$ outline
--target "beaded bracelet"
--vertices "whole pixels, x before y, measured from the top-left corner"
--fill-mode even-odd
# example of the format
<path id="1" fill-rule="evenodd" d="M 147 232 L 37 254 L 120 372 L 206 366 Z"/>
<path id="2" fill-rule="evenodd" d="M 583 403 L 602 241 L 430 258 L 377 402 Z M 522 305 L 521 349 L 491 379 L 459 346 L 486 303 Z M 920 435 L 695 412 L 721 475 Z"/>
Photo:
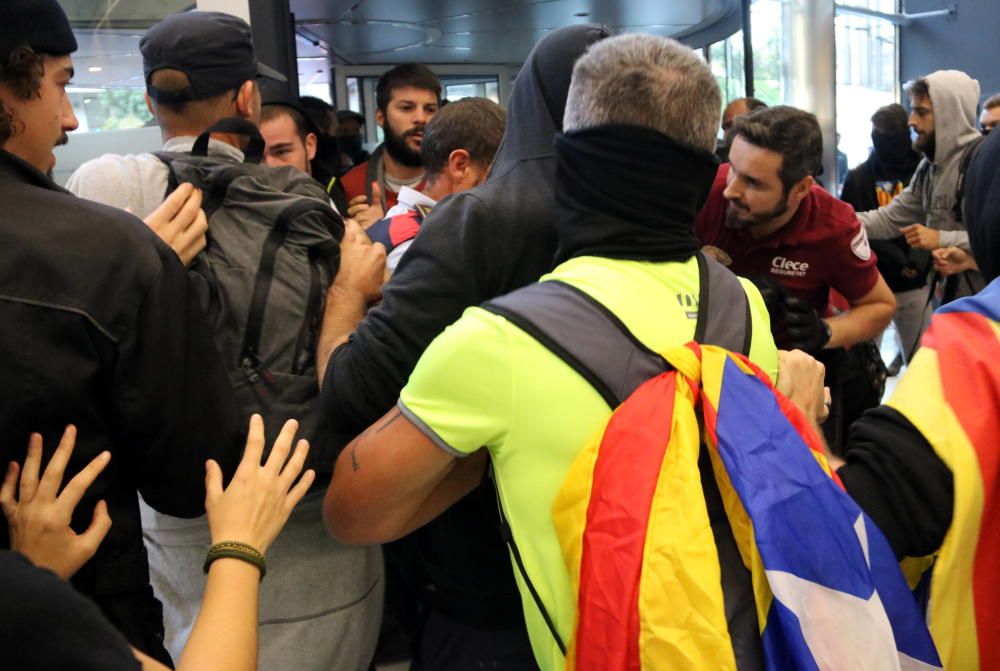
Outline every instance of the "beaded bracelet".
<path id="1" fill-rule="evenodd" d="M 263 554 L 249 544 L 236 541 L 223 541 L 212 545 L 208 552 L 203 568 L 206 575 L 212 563 L 216 560 L 222 558 L 233 558 L 242 560 L 257 567 L 260 572 L 260 581 L 266 574 L 267 565 Z"/>

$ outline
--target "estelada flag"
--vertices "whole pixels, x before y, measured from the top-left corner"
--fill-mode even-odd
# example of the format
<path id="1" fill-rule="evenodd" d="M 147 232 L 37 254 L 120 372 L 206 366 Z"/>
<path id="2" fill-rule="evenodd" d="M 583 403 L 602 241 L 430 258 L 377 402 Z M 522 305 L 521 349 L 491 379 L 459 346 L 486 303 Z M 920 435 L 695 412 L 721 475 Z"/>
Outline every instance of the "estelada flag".
<path id="1" fill-rule="evenodd" d="M 600 437 L 577 456 L 553 505 L 553 518 L 578 603 L 574 632 L 567 654 L 567 669 L 587 670 L 737 669 L 737 661 L 727 624 L 719 561 L 698 466 L 700 447 L 705 442 L 727 517 L 744 565 L 750 569 L 765 666 L 769 669 L 933 669 L 941 666 L 923 618 L 886 540 L 843 489 L 827 465 L 819 439 L 800 411 L 774 390 L 767 376 L 742 356 L 693 343 L 664 355 L 674 369 L 645 382 L 614 412 Z"/>
<path id="2" fill-rule="evenodd" d="M 1000 669 L 1000 493 L 997 488 L 1000 481 L 1000 278 L 976 295 L 949 303 L 936 312 L 917 353 L 888 403 L 919 430 L 952 472 L 954 499 L 952 521 L 940 550 L 933 559 L 927 617 L 933 637 L 947 668 L 964 671 Z"/>

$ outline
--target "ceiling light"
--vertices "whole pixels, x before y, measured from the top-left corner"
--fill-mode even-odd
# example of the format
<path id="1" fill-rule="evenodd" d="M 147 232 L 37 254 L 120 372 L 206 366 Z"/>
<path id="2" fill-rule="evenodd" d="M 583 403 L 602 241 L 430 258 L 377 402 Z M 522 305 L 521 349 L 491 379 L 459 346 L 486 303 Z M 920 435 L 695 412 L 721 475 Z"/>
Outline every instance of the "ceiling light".
<path id="1" fill-rule="evenodd" d="M 88 72 L 95 73 L 100 72 L 104 69 L 103 68 L 99 66 L 92 66 L 88 67 Z"/>

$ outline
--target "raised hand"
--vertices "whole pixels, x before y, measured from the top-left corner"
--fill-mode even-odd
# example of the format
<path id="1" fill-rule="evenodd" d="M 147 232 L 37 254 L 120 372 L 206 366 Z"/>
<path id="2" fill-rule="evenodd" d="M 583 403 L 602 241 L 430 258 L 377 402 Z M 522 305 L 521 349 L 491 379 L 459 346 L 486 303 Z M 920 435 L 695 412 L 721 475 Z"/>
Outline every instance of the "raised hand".
<path id="1" fill-rule="evenodd" d="M 385 214 L 381 204 L 382 200 L 381 188 L 377 182 L 372 182 L 372 196 L 370 202 L 366 195 L 361 195 L 354 198 L 349 202 L 347 217 L 356 220 L 363 229 L 367 229 L 373 224 L 383 218 Z"/>
<path id="2" fill-rule="evenodd" d="M 286 422 L 275 442 L 265 465 L 260 465 L 265 441 L 263 419 L 256 414 L 251 417 L 248 439 L 243 457 L 229 486 L 223 491 L 221 469 L 215 461 L 209 460 L 206 465 L 206 508 L 212 542 L 235 541 L 248 544 L 263 554 L 282 529 L 295 506 L 307 492 L 315 477 L 314 471 L 308 470 L 295 482 L 302 470 L 309 446 L 306 440 L 299 440 L 290 459 L 288 457 L 298 424 L 294 419 Z"/>
<path id="3" fill-rule="evenodd" d="M 74 510 L 84 494 L 111 460 L 110 452 L 102 452 L 70 480 L 60 494 L 64 471 L 75 447 L 76 429 L 71 425 L 67 429 L 40 479 L 39 474 L 42 451 L 42 437 L 38 434 L 31 435 L 23 470 L 13 461 L 8 467 L 0 491 L 0 506 L 8 522 L 12 549 L 18 551 L 37 565 L 51 570 L 66 580 L 92 557 L 112 525 L 105 501 L 96 503 L 90 527 L 80 535 L 69 526 Z M 15 495 L 20 471 L 20 490 Z"/>
<path id="4" fill-rule="evenodd" d="M 183 183 L 153 212 L 145 219 L 145 223 L 167 244 L 177 253 L 184 265 L 188 266 L 193 260 L 206 246 L 208 225 L 205 213 L 201 208 L 202 200 L 202 192 L 189 183 Z"/>
<path id="5" fill-rule="evenodd" d="M 824 387 L 825 366 L 811 356 L 800 350 L 790 351 L 778 350 L 778 373 L 775 388 L 801 409 L 807 418 L 819 424 L 826 420 L 829 413 L 829 390 Z"/>

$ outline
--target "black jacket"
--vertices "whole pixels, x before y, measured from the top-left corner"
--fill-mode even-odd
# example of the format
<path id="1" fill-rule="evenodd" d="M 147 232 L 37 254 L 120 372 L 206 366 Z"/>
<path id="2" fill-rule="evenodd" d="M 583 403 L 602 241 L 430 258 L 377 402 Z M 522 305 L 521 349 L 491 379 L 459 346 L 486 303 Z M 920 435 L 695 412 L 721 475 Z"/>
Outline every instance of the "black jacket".
<path id="1" fill-rule="evenodd" d="M 334 418 L 346 432 L 359 433 L 391 408 L 427 345 L 469 307 L 534 282 L 553 267 L 557 241 L 554 225 L 554 139 L 561 125 L 573 64 L 589 45 L 609 35 L 605 27 L 581 25 L 556 30 L 536 45 L 519 74 L 509 103 L 506 131 L 488 180 L 481 186 L 446 198 L 433 209 L 383 292 L 382 304 L 369 313 L 349 340 L 334 352 L 326 371 L 323 394 Z M 511 624 L 521 621 L 520 604 L 507 553 L 500 538 L 493 494 L 481 488 L 416 534 L 426 544 L 423 556 L 433 555 L 436 561 L 428 561 L 437 605 L 473 624 L 487 615 Z M 454 599 L 440 596 L 447 590 Z M 439 583 L 452 586 L 442 591 Z"/>
<path id="2" fill-rule="evenodd" d="M 78 505 L 72 524 L 80 532 L 88 526 L 96 501 L 105 499 L 114 525 L 96 554 L 72 579 L 77 589 L 101 605 L 114 623 L 139 647 L 147 648 L 150 634 L 163 629 L 155 602 L 150 603 L 148 567 L 142 542 L 136 491 L 153 507 L 172 516 L 193 517 L 204 513 L 204 462 L 213 457 L 227 474 L 232 473 L 240 455 L 242 433 L 235 400 L 188 276 L 176 255 L 135 216 L 70 195 L 34 168 L 7 152 L 0 152 L 0 346 L 0 463 L 24 460 L 30 432 L 43 434 L 47 461 L 67 424 L 77 425 L 78 441 L 66 474 L 66 481 L 100 452 L 110 449 L 112 460 Z M 0 518 L 0 547 L 9 547 L 6 523 Z"/>
<path id="3" fill-rule="evenodd" d="M 108 621 L 95 604 L 81 595 L 53 573 L 36 567 L 16 552 L 0 550 L 0 592 L 5 596 L 0 601 L 0 647 L 3 651 L 4 668 L 43 671 L 60 671 L 67 668 L 76 671 L 140 671 L 142 666 L 134 657 L 125 638 Z"/>

